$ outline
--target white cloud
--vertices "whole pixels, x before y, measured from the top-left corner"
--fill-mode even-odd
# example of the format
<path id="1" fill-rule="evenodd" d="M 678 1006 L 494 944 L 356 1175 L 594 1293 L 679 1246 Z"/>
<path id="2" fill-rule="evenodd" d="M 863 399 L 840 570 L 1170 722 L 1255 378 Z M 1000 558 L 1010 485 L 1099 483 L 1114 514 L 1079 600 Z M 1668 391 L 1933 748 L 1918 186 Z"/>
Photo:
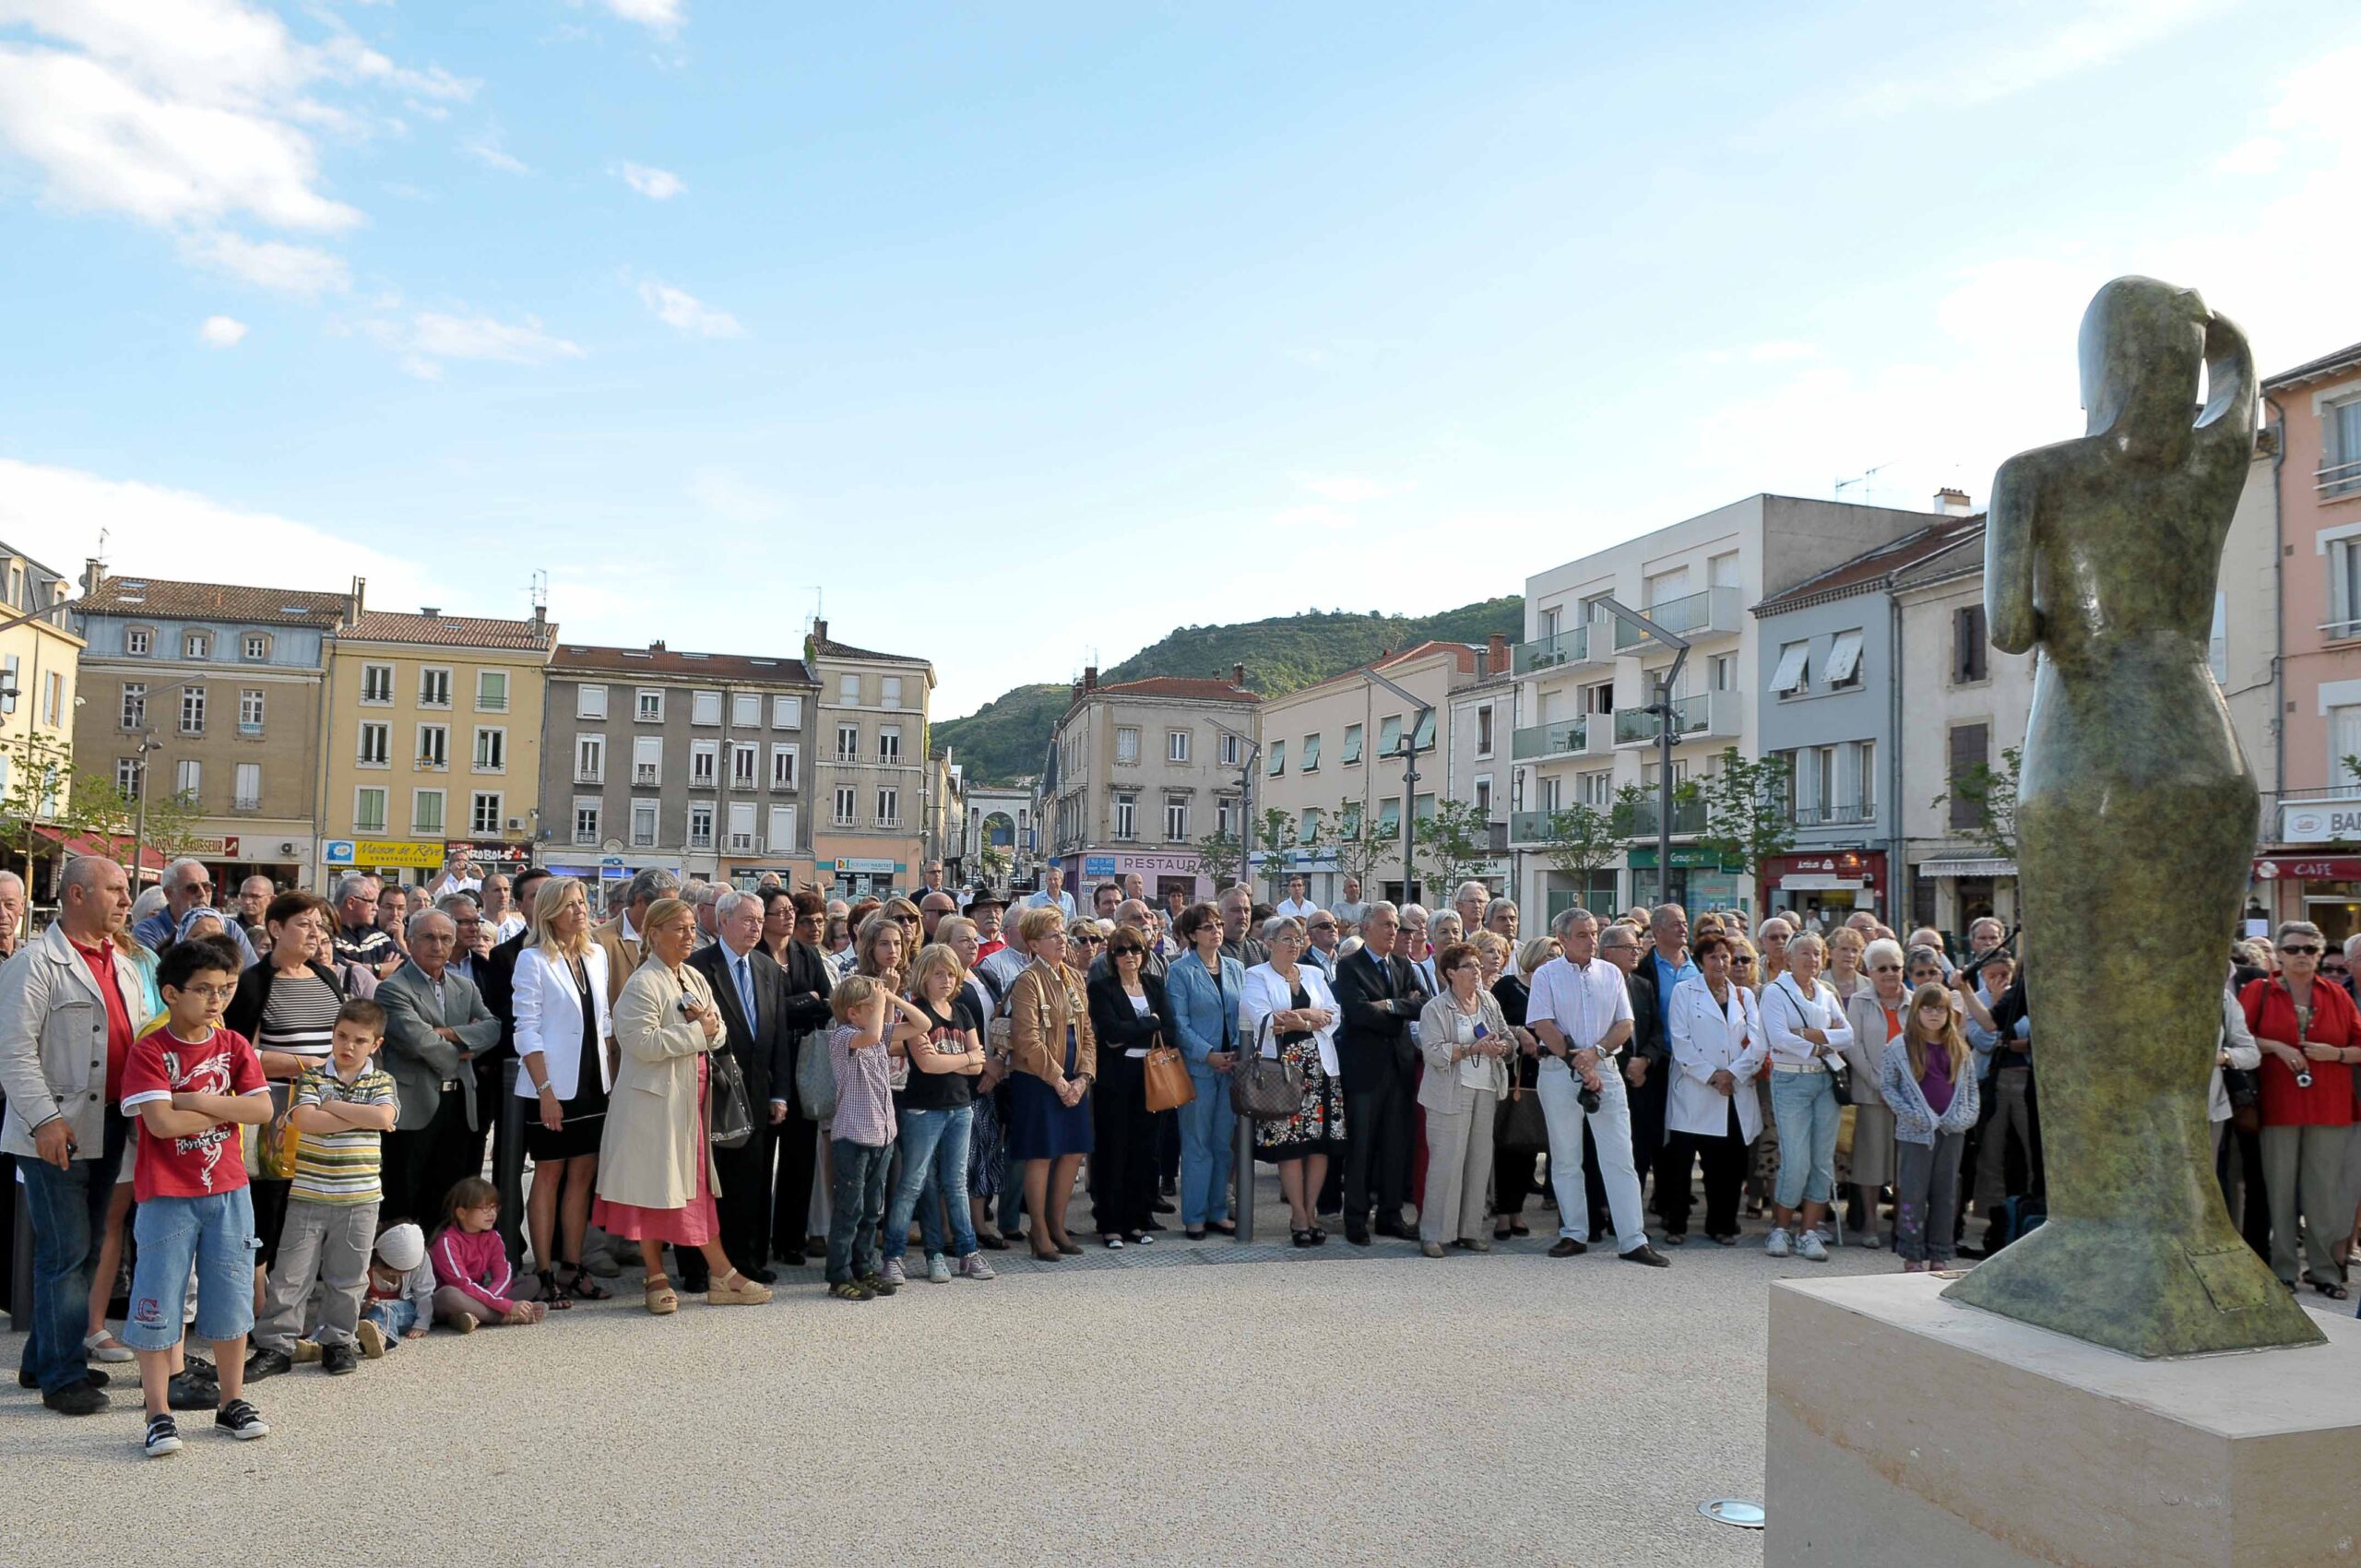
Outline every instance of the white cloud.
<path id="1" fill-rule="evenodd" d="M 642 25 L 660 33 L 669 34 L 682 25 L 685 0 L 600 0 L 605 8 L 619 18 Z"/>
<path id="2" fill-rule="evenodd" d="M 1407 486 L 1392 485 L 1367 476 L 1347 474 L 1328 476 L 1299 476 L 1299 482 L 1304 489 L 1323 501 L 1343 505 L 1350 505 L 1384 498 L 1397 493 Z"/>
<path id="3" fill-rule="evenodd" d="M 667 200 L 683 192 L 686 184 L 675 174 L 665 170 L 624 161 L 617 167 L 616 172 L 634 190 L 644 196 L 659 201 Z"/>
<path id="4" fill-rule="evenodd" d="M 461 150 L 490 167 L 504 172 L 519 175 L 530 174 L 532 171 L 529 166 L 504 149 L 500 133 L 494 130 L 485 132 L 461 144 Z"/>
<path id="5" fill-rule="evenodd" d="M 1889 77 L 1860 93 L 1856 105 L 1869 114 L 1886 115 L 1936 106 L 1947 111 L 2006 98 L 2112 63 L 2142 48 L 2181 33 L 2230 9 L 2240 0 L 2084 0 L 2080 6 L 2063 5 L 2038 13 L 2051 24 L 2035 30 L 2025 26 L 2027 12 L 2006 6 L 1993 18 L 1982 37 L 1950 37 L 1925 53 L 1890 63 Z"/>
<path id="6" fill-rule="evenodd" d="M 757 527 L 779 522 L 787 517 L 789 508 L 786 497 L 752 481 L 727 469 L 709 467 L 694 471 L 685 487 L 685 494 L 704 511 L 718 520 L 740 527 Z"/>
<path id="7" fill-rule="evenodd" d="M 427 310 L 413 316 L 409 345 L 416 353 L 433 360 L 453 359 L 535 365 L 560 360 L 586 358 L 585 350 L 574 342 L 545 332 L 539 318 L 528 315 L 513 325 L 484 315 L 462 316 Z"/>
<path id="8" fill-rule="evenodd" d="M 662 321 L 685 334 L 708 338 L 735 338 L 744 335 L 741 324 L 729 313 L 710 308 L 685 291 L 653 279 L 642 282 L 637 290 L 645 304 Z"/>
<path id="9" fill-rule="evenodd" d="M 210 347 L 228 348 L 237 346 L 249 332 L 247 325 L 228 315 L 215 315 L 205 319 L 198 331 L 200 340 Z"/>
<path id="10" fill-rule="evenodd" d="M 305 295 L 343 291 L 350 287 L 349 268 L 341 257 L 320 248 L 275 241 L 253 241 L 225 230 L 192 235 L 184 244 L 184 251 L 193 259 L 258 286 Z"/>
<path id="11" fill-rule="evenodd" d="M 2222 173 L 2260 175 L 2275 172 L 2281 165 L 2286 148 L 2279 138 L 2265 136 L 2247 138 L 2216 160 L 2214 168 Z"/>

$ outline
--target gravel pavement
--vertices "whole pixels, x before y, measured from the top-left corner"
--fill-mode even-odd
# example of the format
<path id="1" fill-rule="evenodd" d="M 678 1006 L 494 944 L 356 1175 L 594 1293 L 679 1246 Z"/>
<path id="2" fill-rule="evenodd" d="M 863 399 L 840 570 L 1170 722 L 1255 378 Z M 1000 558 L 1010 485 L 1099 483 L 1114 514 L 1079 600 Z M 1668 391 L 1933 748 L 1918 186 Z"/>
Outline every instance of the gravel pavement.
<path id="1" fill-rule="evenodd" d="M 1736 1250 L 1692 1241 L 1665 1272 L 1621 1264 L 1605 1252 L 1553 1262 L 1537 1201 L 1533 1239 L 1430 1262 L 1402 1241 L 1294 1251 L 1275 1204 L 1264 1203 L 1261 1244 L 1163 1242 L 1044 1266 L 1017 1256 L 997 1281 L 912 1286 L 868 1305 L 825 1299 L 814 1270 L 789 1273 L 767 1307 L 717 1309 L 686 1296 L 676 1318 L 648 1319 L 633 1292 L 531 1327 L 433 1336 L 333 1382 L 308 1366 L 255 1389 L 273 1436 L 239 1445 L 186 1417 L 182 1455 L 142 1460 L 134 1393 L 110 1416 L 71 1420 L 43 1412 L 29 1394 L 0 1402 L 0 1472 L 22 1503 L 0 1519 L 0 1563 L 98 1564 L 137 1555 L 184 1564 L 312 1559 L 356 1563 L 935 1562 L 1098 1565 L 1111 1562 L 1759 1564 L 1761 1537 L 1700 1518 L 1700 1500 L 1762 1495 L 1766 1292 L 1774 1278 L 1893 1270 L 1892 1255 L 1847 1248 L 1825 1266 L 1764 1256 L 1757 1229 Z"/>

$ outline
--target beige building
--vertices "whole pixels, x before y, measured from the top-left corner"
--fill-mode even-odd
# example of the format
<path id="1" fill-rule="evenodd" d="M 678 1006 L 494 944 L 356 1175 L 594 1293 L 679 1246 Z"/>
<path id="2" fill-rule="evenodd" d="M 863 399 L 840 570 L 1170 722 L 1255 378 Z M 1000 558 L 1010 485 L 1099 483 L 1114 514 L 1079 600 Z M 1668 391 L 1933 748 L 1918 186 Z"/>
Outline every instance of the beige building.
<path id="1" fill-rule="evenodd" d="M 1306 874 L 1308 897 L 1324 906 L 1341 899 L 1344 873 L 1333 854 L 1321 854 L 1313 834 L 1356 836 L 1365 828 L 1384 845 L 1363 885 L 1364 897 L 1402 899 L 1404 874 L 1400 844 L 1405 810 L 1429 816 L 1450 786 L 1452 737 L 1446 732 L 1454 691 L 1478 679 L 1480 650 L 1469 644 L 1431 640 L 1263 704 L 1258 790 L 1252 808 L 1258 822 L 1269 808 L 1282 810 L 1314 852 L 1296 855 L 1287 864 Z M 1417 723 L 1418 710 L 1370 679 L 1371 669 L 1417 695 L 1434 711 L 1425 725 Z M 1414 742 L 1418 777 L 1414 798 L 1405 802 L 1404 741 Z"/>
<path id="2" fill-rule="evenodd" d="M 68 581 L 63 576 L 6 544 L 0 547 L 0 817 L 7 818 L 9 845 L 0 846 L 0 867 L 28 873 L 32 902 L 47 903 L 58 858 L 36 853 L 32 867 L 25 861 L 25 837 L 14 814 L 18 806 L 28 806 L 36 824 L 54 816 L 64 805 L 75 766 L 78 665 L 84 639 L 76 634 L 66 599 Z"/>
<path id="3" fill-rule="evenodd" d="M 1239 836 L 1240 771 L 1253 742 L 1258 695 L 1243 686 L 1243 667 L 1237 667 L 1230 680 L 1160 677 L 1101 685 L 1095 667 L 1086 671 L 1053 735 L 1051 773 L 1045 780 L 1050 863 L 1064 869 L 1067 890 L 1086 909 L 1091 886 L 1137 873 L 1153 899 L 1176 887 L 1192 900 L 1212 897 L 1216 885 L 1203 873 L 1197 845 L 1202 838 Z"/>
<path id="4" fill-rule="evenodd" d="M 317 766 L 327 640 L 358 603 L 350 595 L 328 592 L 112 576 L 96 561 L 88 564 L 76 613 L 84 634 L 82 703 L 76 719 L 78 766 L 104 775 L 127 795 L 171 795 L 195 809 L 190 851 L 208 866 L 217 888 L 233 888 L 248 875 L 264 874 L 284 888 L 314 882 L 319 804 Z"/>
<path id="5" fill-rule="evenodd" d="M 353 617 L 329 639 L 327 710 L 322 749 L 321 873 L 324 879 L 357 867 L 410 883 L 424 879 L 454 844 L 472 843 L 483 863 L 524 863 L 539 836 L 545 674 L 555 647 L 555 628 L 539 610 L 530 620 L 455 616 L 432 607 L 416 613 L 365 610 L 356 581 Z"/>
<path id="6" fill-rule="evenodd" d="M 814 818 L 812 839 L 819 880 L 841 897 L 916 887 L 923 862 L 933 785 L 929 770 L 929 712 L 935 678 L 932 663 L 922 658 L 874 651 L 835 641 L 825 619 L 815 619 L 806 640 L 805 661 L 818 683 L 818 724 L 813 737 Z"/>

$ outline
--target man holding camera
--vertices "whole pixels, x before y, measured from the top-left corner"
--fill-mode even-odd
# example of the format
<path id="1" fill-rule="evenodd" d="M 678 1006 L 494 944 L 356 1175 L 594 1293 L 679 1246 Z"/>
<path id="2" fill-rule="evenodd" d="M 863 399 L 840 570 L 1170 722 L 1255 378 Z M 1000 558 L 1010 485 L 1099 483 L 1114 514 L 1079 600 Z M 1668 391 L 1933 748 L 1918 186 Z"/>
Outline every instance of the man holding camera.
<path id="1" fill-rule="evenodd" d="M 1586 1251 L 1589 1224 L 1582 1170 L 1585 1133 L 1596 1138 L 1597 1158 L 1622 1259 L 1655 1267 L 1668 1267 L 1668 1260 L 1650 1245 L 1643 1223 L 1642 1191 L 1633 1154 L 1631 1114 L 1622 1075 L 1613 1070 L 1612 1057 L 1633 1035 L 1633 1014 L 1622 969 L 1598 955 L 1598 921 L 1580 907 L 1566 909 L 1551 923 L 1563 955 L 1543 965 L 1532 977 L 1526 1019 L 1542 1056 L 1536 1084 L 1548 1127 L 1550 1173 L 1560 1206 L 1560 1239 L 1550 1250 L 1551 1257 L 1572 1257 Z"/>

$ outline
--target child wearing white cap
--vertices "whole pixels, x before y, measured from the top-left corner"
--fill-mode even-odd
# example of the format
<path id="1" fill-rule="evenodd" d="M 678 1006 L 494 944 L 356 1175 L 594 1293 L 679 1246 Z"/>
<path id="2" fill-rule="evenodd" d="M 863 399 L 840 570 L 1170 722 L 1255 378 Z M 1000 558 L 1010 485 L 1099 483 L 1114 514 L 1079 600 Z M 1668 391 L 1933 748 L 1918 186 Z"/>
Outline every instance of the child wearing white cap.
<path id="1" fill-rule="evenodd" d="M 423 1232 L 417 1224 L 405 1222 L 389 1227 L 378 1236 L 369 1271 L 363 1313 L 356 1336 L 364 1358 L 378 1359 L 401 1340 L 423 1337 L 431 1322 L 436 1278 L 427 1257 Z"/>

